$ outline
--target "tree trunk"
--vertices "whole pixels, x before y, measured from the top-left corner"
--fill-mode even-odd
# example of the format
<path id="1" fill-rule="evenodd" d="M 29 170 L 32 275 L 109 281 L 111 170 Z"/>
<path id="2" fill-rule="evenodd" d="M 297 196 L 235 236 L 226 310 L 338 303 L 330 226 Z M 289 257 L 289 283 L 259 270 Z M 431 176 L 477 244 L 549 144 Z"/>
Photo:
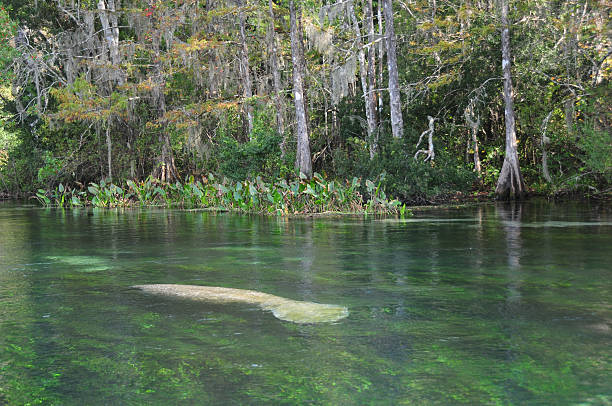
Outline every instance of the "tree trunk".
<path id="1" fill-rule="evenodd" d="M 161 129 L 158 138 L 161 145 L 161 154 L 158 166 L 154 171 L 153 176 L 163 182 L 172 182 L 178 178 L 178 171 L 176 167 L 172 149 L 171 146 L 171 142 L 169 132 L 163 126 Z M 160 117 L 165 114 L 165 97 L 163 93 L 163 88 L 160 89 L 161 94 L 159 98 Z"/>
<path id="2" fill-rule="evenodd" d="M 162 152 L 161 161 L 157 178 L 164 182 L 171 182 L 177 179 L 178 177 L 177 171 L 171 147 L 170 138 L 165 130 L 160 136 L 160 140 L 162 144 Z"/>
<path id="3" fill-rule="evenodd" d="M 549 121 L 553 114 L 554 110 L 549 112 L 549 113 L 544 120 L 542 124 L 542 135 L 541 139 L 542 157 L 542 172 L 544 177 L 546 181 L 550 183 L 552 182 L 552 178 L 549 172 L 548 166 L 547 155 L 547 151 L 546 146 L 550 143 L 550 139 L 546 136 L 547 128 Z"/>
<path id="4" fill-rule="evenodd" d="M 543 175 L 546 181 L 550 183 L 552 183 L 552 178 L 548 169 L 547 154 L 546 148 L 547 147 L 543 146 L 542 155 L 542 167 Z"/>
<path id="5" fill-rule="evenodd" d="M 244 96 L 243 107 L 244 117 L 247 133 L 247 137 L 250 141 L 253 128 L 253 115 L 252 108 L 249 103 L 252 96 L 252 87 L 248 55 L 248 50 L 245 25 L 246 25 L 244 14 L 242 9 L 245 5 L 244 1 L 240 1 L 239 20 L 239 27 L 241 44 L 240 61 L 240 73 L 243 85 L 243 98 Z"/>
<path id="6" fill-rule="evenodd" d="M 302 72 L 301 67 L 303 55 L 301 51 L 301 45 L 298 29 L 297 17 L 302 15 L 300 8 L 297 16 L 294 0 L 290 0 L 290 25 L 291 47 L 293 70 L 293 88 L 296 117 L 297 149 L 297 155 L 296 162 L 299 172 L 308 178 L 312 178 L 312 165 L 309 141 L 305 108 Z"/>
<path id="7" fill-rule="evenodd" d="M 385 41 L 380 40 L 379 45 L 379 73 L 378 71 L 379 79 L 379 86 L 383 86 L 384 61 L 384 57 Z M 383 27 L 382 6 L 382 2 L 378 1 L 377 15 L 378 21 L 378 35 L 383 39 Z M 379 119 L 382 123 L 382 118 L 384 106 L 383 102 L 382 91 L 378 96 L 378 113 Z"/>
<path id="8" fill-rule="evenodd" d="M 129 153 L 129 161 L 130 167 L 129 171 L 130 175 L 130 179 L 136 179 L 136 158 L 133 144 L 134 144 L 134 128 L 129 126 L 128 129 L 129 133 L 127 145 Z"/>
<path id="9" fill-rule="evenodd" d="M 284 134 L 284 124 L 283 113 L 284 109 L 282 101 L 282 88 L 280 72 L 278 68 L 278 60 L 276 40 L 275 27 L 274 25 L 275 19 L 273 8 L 273 1 L 269 0 L 269 15 L 270 19 L 269 26 L 270 56 L 270 63 L 273 77 L 274 99 L 276 110 L 276 117 L 277 131 L 283 138 L 281 145 L 281 153 L 283 157 L 286 152 L 286 144 Z"/>
<path id="10" fill-rule="evenodd" d="M 414 158 L 416 160 L 419 154 L 422 153 L 426 155 L 424 162 L 429 160 L 433 161 L 435 158 L 434 146 L 433 142 L 434 128 L 434 123 L 436 119 L 428 115 L 428 129 L 422 132 L 417 143 L 416 148 L 418 148 L 424 136 L 427 135 L 428 137 L 428 148 L 426 151 L 425 149 L 419 150 L 415 153 Z"/>
<path id="11" fill-rule="evenodd" d="M 570 139 L 574 138 L 574 119 L 575 113 L 573 95 L 572 98 L 568 99 L 564 101 L 564 113 L 565 117 L 566 129 L 568 135 Z"/>
<path id="12" fill-rule="evenodd" d="M 474 150 L 473 156 L 475 168 L 479 182 L 481 181 L 482 177 L 482 172 L 480 159 L 479 154 L 479 147 L 477 134 L 478 132 L 478 125 L 472 127 L 472 134 L 473 152 Z M 480 120 L 478 119 L 477 123 L 479 124 Z"/>
<path id="13" fill-rule="evenodd" d="M 365 0 L 364 3 L 366 21 L 368 33 L 368 41 L 370 45 L 368 47 L 368 61 L 367 65 L 368 71 L 368 106 L 371 110 L 374 131 L 370 146 L 370 157 L 372 160 L 378 149 L 378 134 L 377 127 L 378 127 L 376 99 L 376 87 L 375 58 L 376 54 L 374 42 L 375 40 L 375 36 L 373 20 L 373 11 L 372 0 Z"/>
<path id="14" fill-rule="evenodd" d="M 517 148 L 517 143 L 515 125 L 515 116 L 513 102 L 513 92 L 511 72 L 510 39 L 509 30 L 508 7 L 508 0 L 500 0 L 502 32 L 501 36 L 502 58 L 502 65 L 504 84 L 503 94 L 505 107 L 505 141 L 506 145 L 505 150 L 505 157 L 500 175 L 499 176 L 495 193 L 498 200 L 510 200 L 519 199 L 523 197 L 525 193 L 525 187 L 523 178 L 520 169 Z"/>
<path id="15" fill-rule="evenodd" d="M 393 12 L 391 0 L 383 0 L 383 11 L 385 15 L 386 33 L 387 57 L 389 81 L 389 87 L 391 114 L 392 133 L 394 138 L 401 138 L 403 135 L 403 121 L 401 107 L 401 100 L 398 75 L 396 47 L 396 38 L 394 29 Z"/>
<path id="16" fill-rule="evenodd" d="M 474 168 L 477 174 L 479 182 L 483 181 L 482 180 L 481 165 L 479 154 L 479 148 L 477 135 L 480 124 L 480 117 L 475 111 L 475 99 L 472 99 L 467 107 L 464 112 L 464 116 L 471 130 L 471 135 L 473 152 Z"/>
<path id="17" fill-rule="evenodd" d="M 352 21 L 356 44 L 359 64 L 360 75 L 360 79 L 364 101 L 367 125 L 367 130 L 368 142 L 370 146 L 370 157 L 373 158 L 375 149 L 373 146 L 373 140 L 376 129 L 375 114 L 375 108 L 371 96 L 370 98 L 368 80 L 368 68 L 366 64 L 365 54 L 361 38 L 361 30 L 354 10 L 354 6 L 352 0 L 348 0 L 347 6 L 350 17 Z"/>
<path id="18" fill-rule="evenodd" d="M 123 82 L 122 76 L 119 72 L 121 60 L 119 52 L 119 30 L 115 4 L 115 0 L 108 0 L 108 6 L 105 2 L 105 0 L 99 0 L 97 6 L 99 13 L 99 17 L 102 27 L 104 36 L 109 48 L 110 60 L 113 66 L 111 69 L 115 69 L 111 78 L 118 81 L 121 85 Z"/>
<path id="19" fill-rule="evenodd" d="M 169 132 L 163 125 L 160 129 L 158 139 L 161 145 L 161 155 L 158 166 L 154 171 L 153 176 L 164 182 L 171 182 L 179 178 L 173 154 Z M 164 117 L 166 110 L 166 103 L 164 90 L 165 88 L 165 80 L 162 71 L 161 60 L 159 44 L 155 50 L 155 59 L 154 78 L 154 103 L 158 110 L 158 117 Z"/>
<path id="20" fill-rule="evenodd" d="M 96 54 L 96 48 L 94 39 L 95 33 L 95 12 L 83 12 L 83 16 L 84 26 L 86 30 L 87 34 L 87 38 L 86 42 L 87 46 L 86 55 L 87 57 L 94 58 Z M 85 69 L 86 80 L 91 83 L 92 81 L 92 69 Z"/>
<path id="21" fill-rule="evenodd" d="M 117 10 L 115 4 L 115 0 L 107 0 L 109 8 L 109 15 L 110 27 L 112 35 L 112 40 L 113 46 L 111 50 L 111 58 L 116 68 L 119 68 L 120 61 L 119 44 L 119 30 Z M 119 2 L 119 0 L 116 1 Z"/>
<path id="22" fill-rule="evenodd" d="M 574 5 L 567 2 L 565 3 L 566 11 L 569 16 L 568 26 L 564 28 L 565 39 L 564 44 L 564 51 L 565 67 L 567 79 L 569 81 L 576 77 L 576 65 L 575 60 L 576 56 L 578 39 L 576 35 L 577 31 L 576 17 L 576 13 L 569 10 L 568 7 L 573 7 Z M 564 102 L 564 110 L 567 134 L 571 138 L 575 137 L 575 113 L 574 104 L 576 95 L 574 91 L 571 87 L 567 87 L 568 97 Z"/>
<path id="23" fill-rule="evenodd" d="M 108 175 L 107 177 L 110 183 L 111 182 L 112 184 L 112 146 L 110 132 L 110 122 L 108 122 L 106 128 L 106 133 L 107 153 Z"/>

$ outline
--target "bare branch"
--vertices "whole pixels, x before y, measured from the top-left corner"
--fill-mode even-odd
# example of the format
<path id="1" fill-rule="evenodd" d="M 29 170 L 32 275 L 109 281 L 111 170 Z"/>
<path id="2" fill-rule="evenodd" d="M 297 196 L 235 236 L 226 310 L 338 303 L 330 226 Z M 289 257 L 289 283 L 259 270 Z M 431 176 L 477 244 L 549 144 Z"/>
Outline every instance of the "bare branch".
<path id="1" fill-rule="evenodd" d="M 423 149 L 419 150 L 415 153 L 414 158 L 416 160 L 419 154 L 422 153 L 426 155 L 424 162 L 429 160 L 433 161 L 435 157 L 434 146 L 433 142 L 434 126 L 434 122 L 438 119 L 428 116 L 429 125 L 427 130 L 423 131 L 419 138 L 418 142 L 415 147 L 418 148 L 424 136 L 428 134 L 428 150 Z"/>

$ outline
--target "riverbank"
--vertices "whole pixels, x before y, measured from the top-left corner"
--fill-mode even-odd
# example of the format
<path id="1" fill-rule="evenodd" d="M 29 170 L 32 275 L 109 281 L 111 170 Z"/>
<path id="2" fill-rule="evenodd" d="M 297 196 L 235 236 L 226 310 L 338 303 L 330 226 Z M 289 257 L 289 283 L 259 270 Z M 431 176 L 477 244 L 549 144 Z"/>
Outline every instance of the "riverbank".
<path id="1" fill-rule="evenodd" d="M 328 180 L 316 173 L 312 180 L 301 179 L 288 182 L 283 179 L 265 183 L 260 177 L 240 182 L 232 182 L 225 178 L 217 179 L 212 175 L 197 180 L 192 177 L 185 183 L 164 183 L 152 178 L 142 181 L 129 180 L 118 184 L 103 182 L 91 183 L 87 186 L 79 184 L 75 187 L 60 185 L 54 189 L 48 190 L 39 189 L 34 195 L 12 196 L 0 193 L 0 199 L 33 199 L 43 206 L 82 207 L 169 207 L 220 212 L 224 211 L 261 214 L 327 216 L 358 214 L 394 214 L 404 216 L 411 212 L 437 208 L 456 208 L 492 202 L 495 198 L 493 191 L 454 192 L 427 197 L 419 197 L 403 202 L 386 195 L 381 182 L 354 178 L 350 181 Z M 612 194 L 608 191 L 593 194 L 591 190 L 561 190 L 556 192 L 530 191 L 524 200 L 541 199 L 552 201 L 579 200 L 612 200 Z"/>
<path id="2" fill-rule="evenodd" d="M 217 179 L 212 175 L 198 179 L 191 178 L 186 182 L 164 183 L 152 178 L 142 181 L 128 180 L 124 183 L 116 184 L 103 181 L 98 184 L 92 183 L 86 186 L 72 187 L 61 184 L 56 188 L 51 190 L 39 189 L 34 197 L 42 206 L 77 207 L 87 206 L 100 207 L 163 206 L 190 209 L 201 209 L 284 215 L 334 212 L 355 213 L 406 214 L 406 206 L 396 199 L 388 197 L 382 189 L 380 182 L 355 178 L 343 181 L 329 180 L 316 173 L 311 179 L 301 178 L 288 182 L 284 179 L 268 182 L 259 177 L 249 180 L 233 182 L 226 178 Z"/>

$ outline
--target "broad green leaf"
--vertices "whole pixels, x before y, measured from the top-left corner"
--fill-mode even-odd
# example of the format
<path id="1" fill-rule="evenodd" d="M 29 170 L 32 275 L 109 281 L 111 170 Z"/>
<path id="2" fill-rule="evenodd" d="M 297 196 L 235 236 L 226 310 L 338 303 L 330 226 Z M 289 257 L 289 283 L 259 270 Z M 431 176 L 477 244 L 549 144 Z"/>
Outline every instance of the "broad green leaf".
<path id="1" fill-rule="evenodd" d="M 371 192 L 375 189 L 375 185 L 372 181 L 368 180 L 366 180 L 366 187 L 369 192 Z"/>

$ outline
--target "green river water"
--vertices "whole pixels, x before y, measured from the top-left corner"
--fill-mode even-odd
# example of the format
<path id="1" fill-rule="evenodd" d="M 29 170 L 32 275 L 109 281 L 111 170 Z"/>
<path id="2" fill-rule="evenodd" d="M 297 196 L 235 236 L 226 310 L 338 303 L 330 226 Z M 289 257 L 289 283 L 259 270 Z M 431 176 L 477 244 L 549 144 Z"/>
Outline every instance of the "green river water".
<path id="1" fill-rule="evenodd" d="M 105 210 L 91 209 L 65 210 L 0 204 L 0 405 L 241 405 L 245 404 L 398 405 L 460 404 L 479 405 L 612 405 L 612 209 L 606 204 L 533 202 L 522 205 L 488 205 L 459 209 L 431 209 L 406 219 L 347 216 L 332 218 L 283 218 L 158 209 Z M 145 294 L 129 286 L 154 283 L 203 285 L 250 289 L 296 300 L 347 306 L 350 316 L 335 323 L 299 324 L 280 320 L 256 306 L 241 303 L 215 304 Z"/>

